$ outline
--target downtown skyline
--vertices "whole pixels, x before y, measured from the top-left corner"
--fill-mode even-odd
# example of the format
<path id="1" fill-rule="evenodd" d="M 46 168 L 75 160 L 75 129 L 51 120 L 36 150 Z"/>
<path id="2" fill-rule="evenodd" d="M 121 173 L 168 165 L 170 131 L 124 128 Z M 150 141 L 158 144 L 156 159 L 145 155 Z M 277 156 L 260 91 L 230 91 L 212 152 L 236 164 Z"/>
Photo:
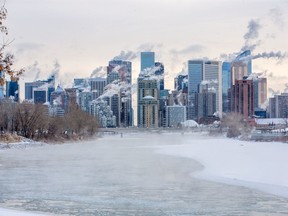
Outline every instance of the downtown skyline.
<path id="1" fill-rule="evenodd" d="M 222 54 L 239 53 L 246 43 L 257 46 L 252 52 L 254 56 L 260 53 L 281 51 L 281 55 L 285 55 L 288 47 L 285 39 L 288 35 L 287 22 L 288 1 L 208 1 L 201 1 L 171 0 L 163 2 L 159 1 L 119 1 L 111 0 L 106 2 L 85 0 L 80 3 L 75 1 L 45 1 L 38 2 L 34 0 L 24 2 L 17 0 L 6 2 L 8 17 L 5 23 L 9 29 L 8 38 L 16 38 L 9 48 L 16 58 L 15 68 L 24 67 L 26 71 L 25 75 L 21 78 L 21 82 L 33 81 L 39 74 L 39 79 L 48 76 L 53 69 L 56 60 L 58 63 L 59 79 L 62 84 L 68 86 L 72 83 L 73 77 L 89 77 L 96 68 L 107 65 L 109 61 L 121 53 L 126 55 L 133 65 L 132 78 L 134 83 L 140 72 L 140 51 L 155 51 L 157 60 L 165 64 L 165 81 L 167 88 L 172 89 L 174 77 L 183 69 L 187 71 L 185 67 L 188 60 L 206 58 L 213 60 L 225 60 Z M 287 81 L 286 75 L 288 68 L 287 59 L 270 58 L 272 59 L 253 59 L 253 72 L 260 73 L 266 72 L 266 75 L 269 79 L 268 88 L 283 92 Z"/>

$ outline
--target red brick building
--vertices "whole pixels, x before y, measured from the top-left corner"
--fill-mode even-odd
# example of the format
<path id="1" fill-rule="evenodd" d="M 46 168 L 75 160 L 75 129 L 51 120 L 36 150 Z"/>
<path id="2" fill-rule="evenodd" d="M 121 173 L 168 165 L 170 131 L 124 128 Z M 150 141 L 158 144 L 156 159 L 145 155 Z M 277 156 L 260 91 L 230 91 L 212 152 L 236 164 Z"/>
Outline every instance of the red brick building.
<path id="1" fill-rule="evenodd" d="M 239 113 L 241 113 L 244 117 L 246 119 L 251 116 L 254 115 L 254 97 L 253 80 L 250 80 L 245 79 L 241 80 L 235 80 L 235 84 L 233 87 L 233 111 Z"/>

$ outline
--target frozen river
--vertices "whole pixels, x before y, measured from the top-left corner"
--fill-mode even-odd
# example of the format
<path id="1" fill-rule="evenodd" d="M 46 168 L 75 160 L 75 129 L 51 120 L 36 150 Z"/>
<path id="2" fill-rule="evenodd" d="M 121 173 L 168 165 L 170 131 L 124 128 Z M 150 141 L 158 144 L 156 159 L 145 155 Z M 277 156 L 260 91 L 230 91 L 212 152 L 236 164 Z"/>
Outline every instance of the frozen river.
<path id="1" fill-rule="evenodd" d="M 0 206 L 22 210 L 43 212 L 49 215 L 120 215 L 127 216 L 132 215 L 163 216 L 167 215 L 184 216 L 192 215 L 223 216 L 239 215 L 244 216 L 276 216 L 288 215 L 288 199 L 279 197 L 243 187 L 227 185 L 198 179 L 191 177 L 191 173 L 204 169 L 199 163 L 190 159 L 157 154 L 154 147 L 165 145 L 172 145 L 184 141 L 181 134 L 167 135 L 142 134 L 126 135 L 122 138 L 118 135 L 106 137 L 87 142 L 22 149 L 0 150 Z M 193 135 L 188 137 L 193 140 Z"/>

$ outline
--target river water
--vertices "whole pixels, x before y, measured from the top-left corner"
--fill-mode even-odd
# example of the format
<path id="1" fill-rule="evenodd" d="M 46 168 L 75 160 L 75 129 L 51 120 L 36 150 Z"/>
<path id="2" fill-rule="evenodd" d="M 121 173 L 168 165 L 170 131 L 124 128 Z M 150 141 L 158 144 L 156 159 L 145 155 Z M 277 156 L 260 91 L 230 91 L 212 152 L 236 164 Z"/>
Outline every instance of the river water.
<path id="1" fill-rule="evenodd" d="M 288 200 L 283 198 L 238 186 L 227 185 L 193 178 L 190 174 L 203 168 L 194 160 L 156 154 L 154 147 L 182 142 L 179 134 L 172 135 L 131 134 L 122 138 L 118 135 L 104 137 L 87 142 L 47 146 L 35 148 L 0 150 L 0 206 L 30 211 L 36 211 L 54 215 L 75 215 L 79 216 L 92 215 L 118 215 L 128 216 L 132 215 L 159 216 L 185 216 L 191 215 L 224 216 L 236 215 L 241 216 L 276 216 L 288 215 Z"/>

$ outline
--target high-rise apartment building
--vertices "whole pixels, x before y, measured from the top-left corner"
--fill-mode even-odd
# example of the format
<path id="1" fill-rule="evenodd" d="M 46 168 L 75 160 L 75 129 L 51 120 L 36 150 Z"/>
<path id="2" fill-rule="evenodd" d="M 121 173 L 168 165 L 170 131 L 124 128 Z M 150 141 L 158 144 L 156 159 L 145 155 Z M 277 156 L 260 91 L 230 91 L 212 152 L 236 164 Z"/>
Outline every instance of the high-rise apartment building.
<path id="1" fill-rule="evenodd" d="M 254 115 L 254 91 L 253 80 L 241 79 L 243 80 L 235 80 L 235 84 L 233 87 L 233 103 L 234 101 L 233 107 L 233 111 L 242 114 L 245 119 L 247 119 L 252 116 Z"/>
<path id="2" fill-rule="evenodd" d="M 218 111 L 220 118 L 222 115 L 222 63 L 219 61 L 205 61 L 204 67 L 203 80 L 209 83 L 210 87 L 216 94 L 216 111 Z"/>
<path id="3" fill-rule="evenodd" d="M 138 80 L 138 89 L 137 93 L 138 99 L 138 113 L 137 117 L 138 121 L 138 127 L 143 128 L 157 128 L 158 126 L 158 122 L 159 102 L 158 98 L 159 96 L 159 92 L 157 80 L 149 77 L 139 77 Z"/>
<path id="4" fill-rule="evenodd" d="M 99 97 L 104 92 L 104 88 L 106 85 L 106 79 L 104 78 L 97 77 L 95 78 L 91 78 L 89 79 L 89 83 L 91 90 L 92 94 L 92 98 L 93 100 Z"/>
<path id="5" fill-rule="evenodd" d="M 253 80 L 254 88 L 254 107 L 257 108 L 261 108 L 266 101 L 267 99 L 267 78 L 261 78 L 257 77 L 259 78 Z"/>
<path id="6" fill-rule="evenodd" d="M 186 121 L 186 108 L 185 106 L 175 105 L 173 106 L 167 106 L 166 109 L 166 127 L 180 127 L 181 123 Z"/>
<path id="7" fill-rule="evenodd" d="M 280 95 L 276 95 L 272 98 L 269 99 L 269 117 L 272 118 L 288 118 L 288 93 L 283 93 Z"/>

